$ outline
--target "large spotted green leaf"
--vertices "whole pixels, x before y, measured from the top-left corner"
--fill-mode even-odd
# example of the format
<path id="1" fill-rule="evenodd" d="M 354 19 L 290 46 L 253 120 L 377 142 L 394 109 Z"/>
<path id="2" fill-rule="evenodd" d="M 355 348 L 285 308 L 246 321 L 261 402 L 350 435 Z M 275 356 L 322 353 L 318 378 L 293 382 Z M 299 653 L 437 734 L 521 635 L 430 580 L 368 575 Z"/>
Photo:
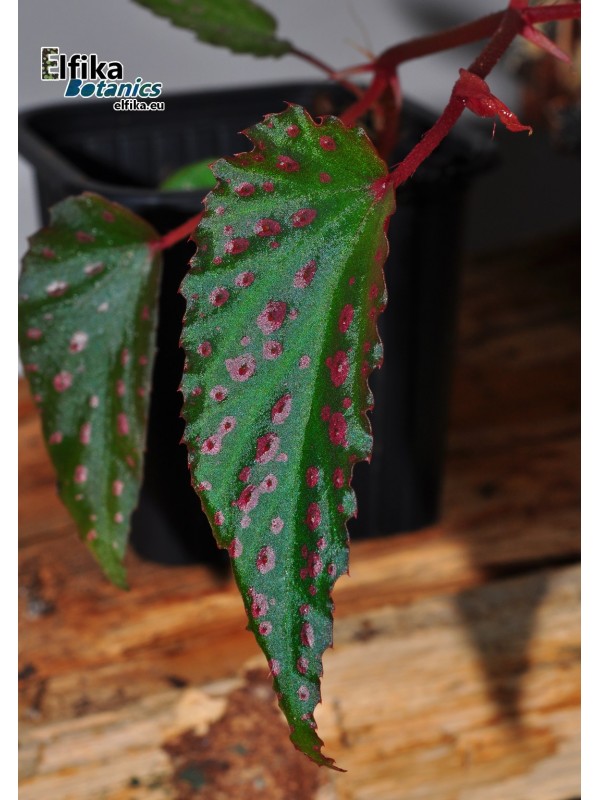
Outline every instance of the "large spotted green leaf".
<path id="1" fill-rule="evenodd" d="M 289 722 L 292 742 L 318 764 L 334 765 L 322 752 L 313 714 L 320 697 L 323 651 L 332 644 L 332 585 L 348 566 L 347 518 L 355 512 L 355 497 L 350 485 L 352 465 L 371 453 L 371 434 L 366 412 L 373 402 L 366 378 L 383 357 L 375 322 L 386 301 L 382 268 L 387 254 L 386 221 L 394 207 L 394 195 L 386 180 L 386 169 L 363 131 L 347 129 L 338 119 L 328 118 L 318 126 L 302 108 L 292 105 L 283 113 L 269 116 L 245 133 L 255 146 L 251 152 L 216 162 L 213 170 L 220 182 L 206 200 L 206 212 L 195 237 L 199 248 L 181 288 L 187 301 L 182 343 L 187 357 L 183 380 L 185 432 L 192 478 L 220 545 L 228 549 L 253 632 L 268 659 L 281 706 Z"/>
<path id="2" fill-rule="evenodd" d="M 168 18 L 175 26 L 192 30 L 201 41 L 211 44 L 226 47 L 237 53 L 247 53 L 257 56 L 280 56 L 292 50 L 291 42 L 277 38 L 275 34 L 277 26 L 275 18 L 263 8 L 250 0 L 134 0 L 139 4 L 149 9 L 158 15 Z"/>
<path id="3" fill-rule="evenodd" d="M 150 247 L 157 236 L 152 227 L 129 211 L 96 195 L 86 194 L 61 202 L 51 210 L 50 224 L 31 238 L 20 281 L 19 343 L 24 367 L 41 414 L 45 441 L 57 472 L 60 496 L 76 521 L 79 532 L 110 579 L 118 585 L 126 585 L 122 561 L 126 545 L 129 519 L 137 501 L 141 477 L 152 365 L 161 257 Z"/>

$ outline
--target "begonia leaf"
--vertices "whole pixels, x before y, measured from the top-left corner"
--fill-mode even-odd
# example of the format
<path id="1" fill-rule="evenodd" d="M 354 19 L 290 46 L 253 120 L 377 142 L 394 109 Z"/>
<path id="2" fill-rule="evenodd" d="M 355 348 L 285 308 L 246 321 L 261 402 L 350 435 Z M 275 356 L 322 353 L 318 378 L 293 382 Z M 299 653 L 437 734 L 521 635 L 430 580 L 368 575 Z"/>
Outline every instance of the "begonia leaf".
<path id="1" fill-rule="evenodd" d="M 300 106 L 291 106 L 245 132 L 255 149 L 218 162 L 212 167 L 219 182 L 206 201 L 206 212 L 196 232 L 198 249 L 181 289 L 187 302 L 182 341 L 186 356 L 182 387 L 191 475 L 220 546 L 228 548 L 251 628 L 268 659 L 279 701 L 290 725 L 292 742 L 318 764 L 334 765 L 323 753 L 313 714 L 320 697 L 323 651 L 332 644 L 332 586 L 348 568 L 347 519 L 355 513 L 355 498 L 350 482 L 353 464 L 370 456 L 372 440 L 367 411 L 373 404 L 367 376 L 383 357 L 375 322 L 387 299 L 382 268 L 387 254 L 386 223 L 396 203 L 385 166 L 362 129 L 350 129 L 331 116 L 318 125 Z"/>
<path id="2" fill-rule="evenodd" d="M 41 411 L 44 438 L 57 473 L 59 494 L 76 522 L 81 538 L 85 541 L 109 578 L 118 585 L 126 585 L 122 562 L 127 540 L 129 518 L 137 502 L 141 478 L 153 359 L 161 256 L 151 246 L 158 236 L 147 223 L 123 207 L 90 193 L 65 200 L 51 208 L 50 224 L 30 239 L 30 248 L 25 257 L 20 283 L 19 340 L 23 363 L 35 399 Z"/>
<path id="3" fill-rule="evenodd" d="M 280 56 L 292 50 L 291 43 L 276 37 L 277 22 L 269 12 L 250 0 L 135 0 L 139 4 L 159 15 L 168 18 L 173 25 L 193 31 L 202 42 L 225 47 L 236 53 L 247 53 L 257 56 Z"/>

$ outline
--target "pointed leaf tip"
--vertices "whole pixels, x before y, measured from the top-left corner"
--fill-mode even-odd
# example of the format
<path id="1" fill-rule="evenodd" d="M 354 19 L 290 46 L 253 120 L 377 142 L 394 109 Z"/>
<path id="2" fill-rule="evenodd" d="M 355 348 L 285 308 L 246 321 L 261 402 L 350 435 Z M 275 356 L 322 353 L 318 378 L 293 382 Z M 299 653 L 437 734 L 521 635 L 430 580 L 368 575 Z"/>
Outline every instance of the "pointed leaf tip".
<path id="1" fill-rule="evenodd" d="M 19 343 L 26 374 L 41 414 L 44 437 L 58 476 L 59 494 L 77 524 L 78 531 L 110 580 L 123 588 L 127 587 L 123 563 L 130 515 L 136 505 L 140 484 L 153 359 L 161 257 L 149 246 L 158 236 L 149 225 L 128 210 L 88 192 L 53 206 L 49 225 L 31 238 L 20 281 Z"/>
<path id="2" fill-rule="evenodd" d="M 253 633 L 268 659 L 280 705 L 290 725 L 292 743 L 316 763 L 332 767 L 333 761 L 322 754 L 313 713 L 321 698 L 322 652 L 332 644 L 332 586 L 348 568 L 347 519 L 356 512 L 356 501 L 350 482 L 354 463 L 369 456 L 372 442 L 367 410 L 373 402 L 366 378 L 382 358 L 376 321 L 387 300 L 382 270 L 388 252 L 384 226 L 396 203 L 393 188 L 384 182 L 388 172 L 363 131 L 349 129 L 333 117 L 317 125 L 303 108 L 292 105 L 245 132 L 255 149 L 213 165 L 220 184 L 206 199 L 206 213 L 195 234 L 198 250 L 182 288 L 187 304 L 182 340 L 187 366 L 182 380 L 183 412 L 192 479 L 220 546 L 227 548 Z"/>

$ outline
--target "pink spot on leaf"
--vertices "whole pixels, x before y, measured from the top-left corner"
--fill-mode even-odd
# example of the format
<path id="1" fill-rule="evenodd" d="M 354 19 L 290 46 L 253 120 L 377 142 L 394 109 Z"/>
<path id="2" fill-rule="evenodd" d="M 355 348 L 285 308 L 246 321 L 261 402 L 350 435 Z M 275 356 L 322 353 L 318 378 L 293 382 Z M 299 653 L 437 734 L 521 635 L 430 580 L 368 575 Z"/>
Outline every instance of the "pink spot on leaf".
<path id="1" fill-rule="evenodd" d="M 277 677 L 279 674 L 281 669 L 280 662 L 275 659 L 270 659 L 268 662 L 270 673 L 273 677 Z"/>
<path id="2" fill-rule="evenodd" d="M 271 520 L 271 531 L 275 534 L 280 533 L 284 526 L 284 521 L 279 517 L 277 517 Z"/>
<path id="3" fill-rule="evenodd" d="M 291 215 L 291 223 L 294 228 L 300 228 L 305 227 L 312 223 L 317 215 L 317 211 L 314 209 L 304 208 L 297 211 Z"/>
<path id="4" fill-rule="evenodd" d="M 280 440 L 279 436 L 273 433 L 268 433 L 258 438 L 257 443 L 255 460 L 259 463 L 263 464 L 273 460 L 279 450 L 280 444 Z"/>
<path id="5" fill-rule="evenodd" d="M 255 234 L 262 237 L 276 236 L 281 230 L 281 225 L 276 220 L 270 219 L 259 219 L 255 224 L 253 229 Z"/>
<path id="6" fill-rule="evenodd" d="M 300 167 L 299 163 L 292 158 L 285 155 L 281 155 L 277 157 L 276 163 L 276 167 L 281 170 L 285 172 L 294 172 L 298 171 Z"/>
<path id="7" fill-rule="evenodd" d="M 119 413 L 117 417 L 117 430 L 120 435 L 124 436 L 129 433 L 129 424 L 127 416 L 123 413 Z"/>
<path id="8" fill-rule="evenodd" d="M 309 367 L 311 362 L 311 359 L 309 355 L 303 355 L 299 360 L 299 366 L 301 369 L 305 369 Z"/>
<path id="9" fill-rule="evenodd" d="M 235 238 L 226 242 L 224 248 L 225 252 L 232 255 L 239 254 L 247 250 L 249 246 L 249 240 L 242 238 Z"/>
<path id="10" fill-rule="evenodd" d="M 325 172 L 321 172 L 319 175 L 319 179 L 321 183 L 330 183 L 331 181 L 331 176 L 329 173 Z"/>
<path id="11" fill-rule="evenodd" d="M 213 289 L 209 295 L 209 301 L 213 306 L 218 307 L 222 306 L 229 298 L 229 294 L 228 290 L 222 287 L 218 287 Z"/>
<path id="12" fill-rule="evenodd" d="M 272 547 L 266 546 L 259 551 L 256 561 L 257 568 L 261 574 L 265 574 L 271 571 L 275 566 L 275 553 Z"/>
<path id="13" fill-rule="evenodd" d="M 233 380 L 239 382 L 243 382 L 249 379 L 254 374 L 256 367 L 256 362 L 254 358 L 251 354 L 244 354 L 235 358 L 226 360 L 225 363 L 228 373 Z"/>
<path id="14" fill-rule="evenodd" d="M 254 282 L 255 274 L 247 271 L 239 274 L 235 280 L 235 284 L 239 287 L 245 288 L 250 286 Z"/>
<path id="15" fill-rule="evenodd" d="M 70 388 L 72 384 L 72 374 L 66 371 L 62 371 L 53 377 L 53 383 L 54 389 L 58 392 L 63 392 Z"/>
<path id="16" fill-rule="evenodd" d="M 52 445 L 61 443 L 63 439 L 63 434 L 58 431 L 54 431 L 50 436 L 48 442 Z"/>
<path id="17" fill-rule="evenodd" d="M 322 572 L 323 566 L 322 561 L 319 555 L 315 552 L 311 552 L 308 556 L 308 574 L 313 578 L 318 576 Z"/>
<path id="18" fill-rule="evenodd" d="M 337 146 L 335 141 L 331 137 L 327 136 L 323 136 L 319 138 L 319 143 L 321 148 L 327 151 L 334 151 Z"/>
<path id="19" fill-rule="evenodd" d="M 295 288 L 307 288 L 313 280 L 316 270 L 316 261 L 312 260 L 297 271 L 294 277 L 293 284 Z"/>
<path id="20" fill-rule="evenodd" d="M 82 350 L 84 350 L 87 344 L 90 337 L 82 331 L 78 331 L 71 336 L 71 340 L 69 343 L 69 350 L 73 353 L 81 353 Z"/>
<path id="21" fill-rule="evenodd" d="M 342 488 L 344 485 L 344 475 L 342 469 L 338 467 L 334 470 L 333 475 L 333 483 L 335 488 L 338 489 Z"/>
<path id="22" fill-rule="evenodd" d="M 338 324 L 339 330 L 343 333 L 347 332 L 353 320 L 354 314 L 354 309 L 350 304 L 346 304 L 343 308 L 340 314 Z"/>
<path id="23" fill-rule="evenodd" d="M 214 517 L 214 524 L 217 526 L 222 526 L 224 522 L 224 516 L 222 512 L 223 511 L 216 511 Z"/>
<path id="24" fill-rule="evenodd" d="M 259 634 L 266 636 L 272 632 L 272 625 L 269 621 L 264 621 L 259 624 L 258 629 Z"/>
<path id="25" fill-rule="evenodd" d="M 228 548 L 228 553 L 231 558 L 236 558 L 240 557 L 243 551 L 243 547 L 242 543 L 238 538 L 234 538 L 230 544 Z"/>
<path id="26" fill-rule="evenodd" d="M 310 488 L 314 488 L 317 484 L 319 480 L 319 471 L 317 467 L 312 466 L 307 469 L 306 474 L 306 483 Z"/>
<path id="27" fill-rule="evenodd" d="M 258 490 L 262 493 L 270 493 L 274 491 L 277 487 L 278 482 L 277 477 L 273 474 L 268 474 L 265 478 L 261 483 Z"/>
<path id="28" fill-rule="evenodd" d="M 225 387 L 221 386 L 217 386 L 210 390 L 209 394 L 211 398 L 217 402 L 221 402 L 227 397 L 228 391 Z"/>
<path id="29" fill-rule="evenodd" d="M 273 360 L 277 358 L 281 355 L 283 351 L 283 347 L 281 342 L 273 340 L 267 340 L 263 345 L 263 357 L 267 360 Z"/>
<path id="30" fill-rule="evenodd" d="M 207 455 L 215 455 L 219 453 L 221 449 L 222 440 L 220 436 L 213 435 L 204 440 L 201 446 L 201 453 Z"/>
<path id="31" fill-rule="evenodd" d="M 238 476 L 239 480 L 243 482 L 247 482 L 250 478 L 251 472 L 250 467 L 246 466 L 246 467 L 242 468 Z"/>
<path id="32" fill-rule="evenodd" d="M 81 444 L 86 445 L 90 444 L 91 438 L 91 432 L 92 428 L 91 423 L 87 422 L 81 426 L 79 433 L 79 440 Z"/>
<path id="33" fill-rule="evenodd" d="M 267 181 L 262 184 L 262 186 L 263 190 L 267 192 L 272 192 L 274 189 L 274 185 L 271 181 Z"/>
<path id="34" fill-rule="evenodd" d="M 300 132 L 300 130 L 298 126 L 294 124 L 287 127 L 286 130 L 287 135 L 291 137 L 292 138 L 294 138 L 298 136 Z"/>
<path id="35" fill-rule="evenodd" d="M 314 644 L 314 632 L 312 626 L 309 622 L 304 622 L 302 625 L 300 634 L 301 642 L 304 646 L 310 647 L 312 648 Z"/>
<path id="36" fill-rule="evenodd" d="M 236 422 L 236 418 L 232 416 L 226 416 L 222 421 L 219 426 L 219 434 L 225 435 L 231 432 L 235 428 Z"/>
<path id="37" fill-rule="evenodd" d="M 250 196 L 254 194 L 255 190 L 255 186 L 248 182 L 244 182 L 233 188 L 234 190 L 239 196 L 244 197 Z"/>
<path id="38" fill-rule="evenodd" d="M 46 292 L 49 296 L 54 297 L 60 297 L 66 292 L 68 288 L 68 284 L 66 282 L 57 280 L 50 283 L 46 288 Z"/>
<path id="39" fill-rule="evenodd" d="M 84 274 L 91 277 L 101 273 L 104 268 L 104 264 L 101 262 L 98 262 L 89 264 L 84 267 Z"/>
<path id="40" fill-rule="evenodd" d="M 76 237 L 79 242 L 86 243 L 94 242 L 96 237 L 84 231 L 76 231 Z"/>
<path id="41" fill-rule="evenodd" d="M 252 616 L 255 618 L 259 618 L 266 615 L 269 610 L 269 603 L 267 598 L 264 594 L 256 592 L 252 586 L 248 592 L 249 596 L 252 598 L 251 609 Z"/>
<path id="42" fill-rule="evenodd" d="M 256 486 L 252 485 L 247 485 L 242 491 L 238 499 L 234 504 L 243 512 L 248 512 L 255 508 L 258 503 L 259 497 L 259 492 Z"/>
<path id="43" fill-rule="evenodd" d="M 42 332 L 40 329 L 36 328 L 29 328 L 27 331 L 27 337 L 32 340 L 39 340 L 42 336 Z"/>
<path id="44" fill-rule="evenodd" d="M 269 334 L 280 328 L 286 316 L 287 307 L 286 302 L 270 300 L 267 304 L 262 312 L 258 316 L 256 321 L 258 326 L 264 334 Z"/>
<path id="45" fill-rule="evenodd" d="M 349 363 L 345 352 L 339 351 L 331 358 L 327 358 L 326 363 L 329 369 L 331 380 L 336 387 L 341 386 L 347 379 L 349 372 Z"/>
<path id="46" fill-rule="evenodd" d="M 292 398 L 290 394 L 286 394 L 281 397 L 274 405 L 271 411 L 271 419 L 274 424 L 281 424 L 288 418 L 291 411 L 292 402 Z"/>
<path id="47" fill-rule="evenodd" d="M 297 669 L 300 674 L 305 675 L 308 669 L 308 659 L 303 656 L 297 659 Z"/>
<path id="48" fill-rule="evenodd" d="M 124 487 L 124 483 L 123 482 L 119 480 L 115 480 L 112 484 L 112 492 L 114 496 L 121 496 Z"/>
<path id="49" fill-rule="evenodd" d="M 310 530 L 313 531 L 317 529 L 321 522 L 321 512 L 320 508 L 318 504 L 313 502 L 309 504 L 307 511 L 306 519 L 306 523 Z"/>
<path id="50" fill-rule="evenodd" d="M 329 437 L 332 443 L 338 445 L 347 446 L 346 436 L 347 432 L 347 423 L 343 415 L 339 412 L 333 412 L 329 421 Z"/>
<path id="51" fill-rule="evenodd" d="M 197 351 L 201 356 L 206 357 L 210 356 L 212 353 L 212 346 L 210 342 L 204 341 L 198 346 Z"/>
<path id="52" fill-rule="evenodd" d="M 82 484 L 86 482 L 88 475 L 88 468 L 82 465 L 78 465 L 75 469 L 74 474 L 74 482 L 77 484 Z"/>

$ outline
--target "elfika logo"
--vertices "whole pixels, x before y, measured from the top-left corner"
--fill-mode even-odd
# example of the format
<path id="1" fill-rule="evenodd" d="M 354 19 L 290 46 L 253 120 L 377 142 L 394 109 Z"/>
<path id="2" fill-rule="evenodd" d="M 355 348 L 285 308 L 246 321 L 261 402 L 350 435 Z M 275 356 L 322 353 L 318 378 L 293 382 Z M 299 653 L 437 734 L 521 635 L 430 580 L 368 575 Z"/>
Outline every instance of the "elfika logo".
<path id="1" fill-rule="evenodd" d="M 110 61 L 102 60 L 94 53 L 87 54 L 75 53 L 69 55 L 62 53 L 58 47 L 41 47 L 41 79 L 67 81 L 64 97 L 105 98 L 115 97 L 122 98 L 155 98 L 161 95 L 162 83 L 144 82 L 140 76 L 132 82 L 124 82 L 124 68 L 122 62 L 114 60 Z M 117 110 L 126 110 L 121 105 Z M 133 108 L 132 104 L 127 104 L 127 108 Z"/>

